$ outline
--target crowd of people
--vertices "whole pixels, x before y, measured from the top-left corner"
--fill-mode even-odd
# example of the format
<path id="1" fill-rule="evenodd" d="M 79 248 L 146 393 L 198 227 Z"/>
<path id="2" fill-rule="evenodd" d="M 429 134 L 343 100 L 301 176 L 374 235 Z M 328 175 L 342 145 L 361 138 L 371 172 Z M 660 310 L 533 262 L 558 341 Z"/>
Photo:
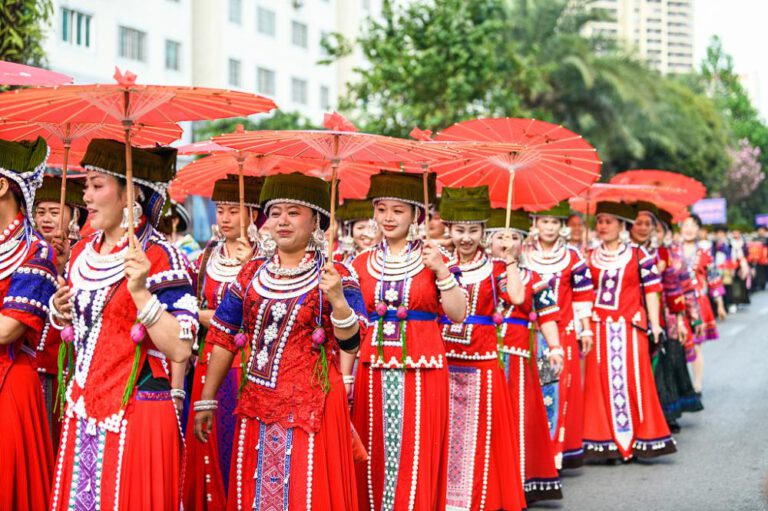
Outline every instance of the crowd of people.
<path id="1" fill-rule="evenodd" d="M 367 196 L 341 204 L 332 223 L 330 184 L 296 172 L 246 179 L 243 216 L 236 176 L 215 182 L 216 225 L 203 250 L 185 233 L 190 221 L 182 205 L 165 203 L 166 190 L 176 171 L 176 153 L 172 148 L 132 149 L 136 202 L 128 205 L 124 143 L 93 139 L 81 162 L 86 178 L 68 182 L 64 209 L 60 209 L 61 179 L 44 175 L 48 151 L 42 139 L 31 143 L 0 141 L 0 410 L 0 509 L 38 510 L 305 509 L 342 510 L 521 510 L 538 501 L 564 498 L 560 473 L 591 463 L 618 464 L 675 453 L 680 415 L 702 410 L 704 343 L 718 339 L 717 321 L 749 301 L 749 293 L 765 287 L 768 265 L 768 231 L 762 227 L 749 241 L 741 232 L 716 229 L 711 238 L 695 214 L 675 224 L 669 212 L 650 202 L 598 202 L 592 228 L 565 203 L 535 213 L 491 208 L 487 187 L 443 188 L 439 199 L 431 179 L 425 208 L 422 174 L 383 171 L 371 177 Z M 133 211 L 135 236 L 129 236 L 129 207 Z M 339 233 L 329 251 L 328 232 Z"/>

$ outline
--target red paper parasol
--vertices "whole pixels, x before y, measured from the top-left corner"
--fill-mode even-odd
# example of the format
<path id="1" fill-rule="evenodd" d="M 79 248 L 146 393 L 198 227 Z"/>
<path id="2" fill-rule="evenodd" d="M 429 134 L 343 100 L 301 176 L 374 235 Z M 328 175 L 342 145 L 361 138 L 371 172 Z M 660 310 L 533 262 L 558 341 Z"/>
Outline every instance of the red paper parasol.
<path id="1" fill-rule="evenodd" d="M 633 203 L 639 201 L 656 202 L 664 200 L 658 193 L 657 188 L 651 185 L 634 184 L 622 185 L 603 183 L 595 183 L 580 195 L 569 199 L 570 206 L 574 210 L 587 215 L 594 215 L 597 203 L 603 201 L 612 202 Z"/>
<path id="2" fill-rule="evenodd" d="M 664 200 L 679 203 L 686 207 L 705 197 L 706 193 L 706 188 L 702 183 L 695 179 L 682 174 L 663 170 L 640 169 L 626 171 L 615 175 L 610 181 L 611 184 L 636 185 L 651 185 L 655 187 L 658 193 Z"/>
<path id="3" fill-rule="evenodd" d="M 63 74 L 44 69 L 6 61 L 0 61 L 0 85 L 15 86 L 51 86 L 62 85 L 72 83 L 73 78 Z"/>
<path id="4" fill-rule="evenodd" d="M 580 136 L 560 126 L 532 119 L 505 118 L 471 120 L 456 124 L 438 134 L 435 140 L 442 141 L 469 140 L 487 142 L 498 142 L 517 145 L 521 149 L 504 154 L 492 156 L 482 159 L 456 163 L 449 169 L 441 170 L 441 179 L 446 186 L 464 186 L 479 183 L 488 184 L 492 203 L 505 201 L 508 213 L 513 208 L 543 209 L 560 201 L 578 194 L 599 178 L 601 163 L 595 149 Z"/>
<path id="5" fill-rule="evenodd" d="M 214 141 L 225 146 L 248 152 L 329 162 L 331 169 L 331 221 L 335 219 L 335 208 L 337 189 L 337 180 L 341 162 L 358 162 L 381 163 L 391 162 L 420 164 L 424 162 L 437 161 L 448 158 L 455 159 L 456 154 L 441 147 L 433 147 L 412 141 L 377 135 L 358 133 L 354 125 L 338 113 L 326 114 L 324 124 L 327 130 L 254 131 L 230 134 L 214 137 Z M 329 248 L 329 261 L 332 257 L 332 250 L 335 233 L 331 230 Z"/>
<path id="6" fill-rule="evenodd" d="M 128 205 L 132 204 L 134 200 L 132 181 L 131 127 L 136 123 L 157 124 L 251 115 L 257 113 L 267 112 L 275 108 L 275 103 L 264 97 L 252 94 L 218 89 L 174 86 L 136 85 L 136 75 L 128 71 L 123 75 L 117 68 L 114 77 L 117 83 L 76 86 L 64 86 L 45 89 L 29 89 L 12 91 L 0 95 L 0 118 L 65 125 L 69 123 L 90 123 L 119 124 L 123 127 L 126 147 L 126 170 Z M 129 236 L 133 239 L 133 210 L 129 206 Z"/>

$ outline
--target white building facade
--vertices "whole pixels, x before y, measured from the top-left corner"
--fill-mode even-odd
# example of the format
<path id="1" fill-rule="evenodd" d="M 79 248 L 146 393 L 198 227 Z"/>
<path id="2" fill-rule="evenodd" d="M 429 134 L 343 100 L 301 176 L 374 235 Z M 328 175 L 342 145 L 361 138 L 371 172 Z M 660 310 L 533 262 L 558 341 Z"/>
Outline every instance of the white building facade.
<path id="1" fill-rule="evenodd" d="M 225 88 L 258 93 L 273 98 L 283 112 L 297 111 L 317 124 L 321 122 L 323 113 L 334 108 L 346 82 L 354 79 L 353 68 L 361 64 L 359 51 L 339 63 L 319 64 L 325 57 L 320 40 L 337 31 L 352 40 L 356 37 L 363 19 L 380 12 L 382 0 L 54 0 L 54 17 L 44 45 L 50 68 L 74 76 L 77 83 L 111 82 L 115 66 L 137 73 L 139 83 L 175 84 Z"/>

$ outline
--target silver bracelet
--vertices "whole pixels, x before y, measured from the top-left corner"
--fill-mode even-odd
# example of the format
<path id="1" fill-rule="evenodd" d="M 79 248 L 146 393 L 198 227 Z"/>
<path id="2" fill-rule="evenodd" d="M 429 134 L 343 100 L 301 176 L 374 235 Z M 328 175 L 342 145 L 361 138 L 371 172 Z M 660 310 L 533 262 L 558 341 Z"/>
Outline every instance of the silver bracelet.
<path id="1" fill-rule="evenodd" d="M 353 309 L 348 317 L 339 320 L 335 318 L 331 314 L 331 322 L 335 328 L 344 329 L 350 328 L 356 324 L 358 320 L 358 318 Z"/>
<path id="2" fill-rule="evenodd" d="M 170 392 L 172 398 L 184 400 L 186 396 L 186 391 L 183 389 L 176 388 L 172 388 Z"/>
<path id="3" fill-rule="evenodd" d="M 353 375 L 343 375 L 343 382 L 345 385 L 350 384 L 354 384 L 355 380 L 355 376 Z"/>
<path id="4" fill-rule="evenodd" d="M 203 411 L 216 410 L 218 407 L 218 400 L 201 400 L 193 402 L 193 407 L 194 411 Z"/>
<path id="5" fill-rule="evenodd" d="M 137 314 L 137 321 L 145 325 L 146 327 L 147 320 L 155 314 L 157 310 L 160 306 L 159 300 L 155 294 L 152 294 L 150 298 L 141 310 Z"/>
<path id="6" fill-rule="evenodd" d="M 594 336 L 594 332 L 591 330 L 584 330 L 580 333 L 580 337 L 592 337 Z"/>
<path id="7" fill-rule="evenodd" d="M 560 355 L 558 356 L 564 357 L 564 351 L 562 347 L 558 346 L 553 348 L 548 348 L 544 350 L 544 355 L 548 357 L 553 355 L 555 356 Z"/>
<path id="8" fill-rule="evenodd" d="M 452 273 L 451 275 L 441 280 L 436 281 L 437 288 L 441 291 L 447 291 L 456 287 L 458 283 Z"/>

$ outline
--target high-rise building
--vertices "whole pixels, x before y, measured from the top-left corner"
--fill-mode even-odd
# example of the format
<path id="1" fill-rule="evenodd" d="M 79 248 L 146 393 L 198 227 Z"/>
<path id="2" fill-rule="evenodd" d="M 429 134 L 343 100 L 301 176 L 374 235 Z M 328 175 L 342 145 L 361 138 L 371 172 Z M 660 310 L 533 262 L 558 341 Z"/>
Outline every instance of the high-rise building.
<path id="1" fill-rule="evenodd" d="M 110 82 L 115 66 L 137 73 L 139 83 L 175 84 L 226 88 L 258 93 L 273 98 L 283 112 L 297 111 L 318 124 L 324 113 L 334 108 L 346 82 L 354 78 L 352 70 L 362 62 L 359 51 L 337 63 L 319 64 L 325 57 L 320 40 L 336 31 L 351 39 L 357 37 L 362 20 L 380 13 L 382 0 L 130 0 L 53 0 L 55 14 L 44 45 L 50 68 L 75 76 L 77 83 Z"/>
<path id="2" fill-rule="evenodd" d="M 598 0 L 591 4 L 591 8 L 604 10 L 612 20 L 591 23 L 587 29 L 587 34 L 597 34 L 615 38 L 622 43 L 627 45 L 647 61 L 649 65 L 664 74 L 686 73 L 691 71 L 694 66 L 693 44 L 694 40 L 693 26 L 694 0 Z"/>

